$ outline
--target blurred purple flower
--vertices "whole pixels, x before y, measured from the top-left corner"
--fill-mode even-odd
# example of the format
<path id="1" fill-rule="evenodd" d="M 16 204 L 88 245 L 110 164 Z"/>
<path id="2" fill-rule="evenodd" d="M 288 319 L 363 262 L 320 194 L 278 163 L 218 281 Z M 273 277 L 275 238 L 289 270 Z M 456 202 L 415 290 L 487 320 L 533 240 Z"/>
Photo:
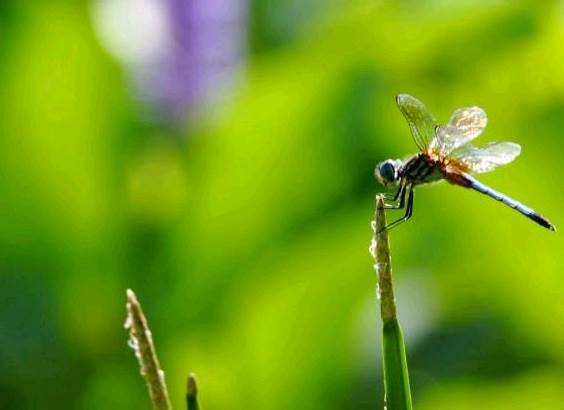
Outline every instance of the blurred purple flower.
<path id="1" fill-rule="evenodd" d="M 168 7 L 172 40 L 170 48 L 164 58 L 155 82 L 159 91 L 159 106 L 169 115 L 176 118 L 182 118 L 184 114 L 191 112 L 208 103 L 217 101 L 222 94 L 229 91 L 239 74 L 246 55 L 246 0 L 168 0 Z"/>
<path id="2" fill-rule="evenodd" d="M 94 11 L 95 22 L 103 43 L 122 60 L 134 79 L 136 92 L 161 119 L 179 123 L 199 112 L 217 104 L 224 95 L 228 94 L 242 73 L 247 53 L 247 0 L 97 0 Z"/>

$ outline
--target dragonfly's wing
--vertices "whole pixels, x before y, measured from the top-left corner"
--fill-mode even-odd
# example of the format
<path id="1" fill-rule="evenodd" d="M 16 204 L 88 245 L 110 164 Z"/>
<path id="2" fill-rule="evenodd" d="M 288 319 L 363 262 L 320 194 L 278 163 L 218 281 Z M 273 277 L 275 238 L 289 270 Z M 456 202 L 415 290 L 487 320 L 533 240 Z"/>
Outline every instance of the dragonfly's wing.
<path id="1" fill-rule="evenodd" d="M 520 154 L 521 148 L 518 144 L 507 142 L 491 143 L 479 148 L 474 147 L 470 144 L 461 147 L 451 153 L 451 157 L 455 159 L 467 168 L 470 172 L 481 173 L 488 172 L 496 168 L 497 166 L 506 164 L 511 162 Z"/>
<path id="2" fill-rule="evenodd" d="M 401 94 L 396 97 L 397 105 L 407 121 L 411 131 L 414 141 L 421 151 L 425 151 L 435 136 L 436 121 L 425 105 L 414 97 L 406 94 Z"/>
<path id="3" fill-rule="evenodd" d="M 432 150 L 445 155 L 450 153 L 454 150 L 468 143 L 482 133 L 487 123 L 487 117 L 485 111 L 478 107 L 469 107 L 455 110 L 450 119 L 447 125 L 439 126 L 436 131 L 437 137 L 431 145 Z"/>

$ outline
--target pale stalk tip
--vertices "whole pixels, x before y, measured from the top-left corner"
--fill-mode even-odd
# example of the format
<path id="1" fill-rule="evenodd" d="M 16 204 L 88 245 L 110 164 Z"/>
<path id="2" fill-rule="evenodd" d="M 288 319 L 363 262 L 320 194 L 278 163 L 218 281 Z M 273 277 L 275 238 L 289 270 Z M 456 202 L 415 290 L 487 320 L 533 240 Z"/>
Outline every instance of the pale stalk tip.
<path id="1" fill-rule="evenodd" d="M 384 209 L 384 195 L 382 194 L 378 194 L 376 197 L 377 205 L 377 209 Z"/>
<path id="2" fill-rule="evenodd" d="M 136 295 L 132 289 L 128 288 L 127 290 L 126 288 L 126 294 L 128 302 L 133 303 L 138 303 Z"/>
<path id="3" fill-rule="evenodd" d="M 164 372 L 161 368 L 159 363 L 153 341 L 151 332 L 141 306 L 135 294 L 131 289 L 126 289 L 127 301 L 127 311 L 128 313 L 125 326 L 128 329 L 130 338 L 128 343 L 134 350 L 139 363 L 140 373 L 145 380 L 154 409 L 159 410 L 171 410 L 171 406 L 167 389 L 164 377 Z"/>

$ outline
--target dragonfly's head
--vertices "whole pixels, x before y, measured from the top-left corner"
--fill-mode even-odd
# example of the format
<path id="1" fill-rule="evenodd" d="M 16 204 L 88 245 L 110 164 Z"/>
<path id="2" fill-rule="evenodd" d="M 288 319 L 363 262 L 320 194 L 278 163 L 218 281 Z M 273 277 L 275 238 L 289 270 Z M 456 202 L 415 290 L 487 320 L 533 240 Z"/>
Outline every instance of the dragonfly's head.
<path id="1" fill-rule="evenodd" d="M 399 169 L 401 166 L 401 161 L 389 159 L 378 164 L 375 170 L 375 175 L 378 180 L 385 186 L 392 184 L 397 184 L 399 179 Z"/>

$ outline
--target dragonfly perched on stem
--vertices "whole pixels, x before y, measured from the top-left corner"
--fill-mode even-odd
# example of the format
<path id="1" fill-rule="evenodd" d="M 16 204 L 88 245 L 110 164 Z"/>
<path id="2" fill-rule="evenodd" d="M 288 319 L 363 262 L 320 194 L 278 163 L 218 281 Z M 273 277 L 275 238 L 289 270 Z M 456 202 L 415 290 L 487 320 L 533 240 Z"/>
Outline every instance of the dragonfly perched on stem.
<path id="1" fill-rule="evenodd" d="M 407 94 L 401 94 L 396 97 L 397 105 L 407 121 L 414 140 L 421 151 L 404 161 L 389 159 L 378 164 L 375 170 L 375 175 L 384 186 L 395 184 L 399 187 L 394 195 L 385 195 L 386 202 L 385 207 L 389 209 L 406 209 L 405 216 L 387 225 L 384 229 L 390 229 L 409 219 L 413 214 L 414 188 L 419 185 L 445 180 L 455 185 L 473 189 L 491 197 L 514 209 L 543 227 L 556 231 L 555 226 L 547 219 L 529 207 L 485 185 L 469 174 L 489 172 L 498 166 L 512 162 L 521 152 L 520 145 L 510 142 L 491 143 L 479 148 L 472 145 L 471 141 L 481 134 L 487 123 L 486 113 L 479 107 L 460 108 L 454 111 L 447 125 L 438 125 L 427 107 L 417 99 Z"/>

